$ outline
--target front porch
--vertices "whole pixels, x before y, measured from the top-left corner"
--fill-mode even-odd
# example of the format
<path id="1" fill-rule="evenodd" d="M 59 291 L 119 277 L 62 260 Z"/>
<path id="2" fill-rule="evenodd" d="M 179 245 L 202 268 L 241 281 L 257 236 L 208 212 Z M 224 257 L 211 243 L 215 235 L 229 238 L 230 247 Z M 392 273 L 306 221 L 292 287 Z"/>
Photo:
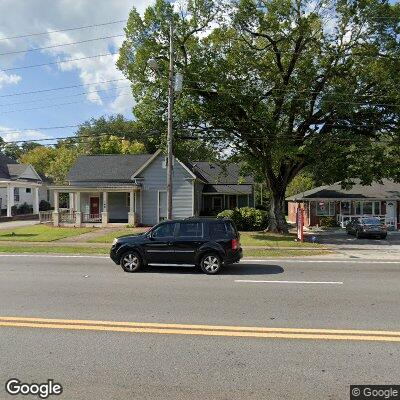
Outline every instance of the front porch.
<path id="1" fill-rule="evenodd" d="M 215 216 L 224 210 L 245 207 L 254 207 L 254 198 L 248 193 L 244 194 L 242 193 L 238 194 L 226 193 L 202 193 L 202 203 L 201 216 Z"/>
<path id="2" fill-rule="evenodd" d="M 54 226 L 72 225 L 77 227 L 84 226 L 110 226 L 110 224 L 128 224 L 135 227 L 139 225 L 140 221 L 137 211 L 137 205 L 140 200 L 140 187 L 136 185 L 130 185 L 128 186 L 106 187 L 57 186 L 52 187 L 54 195 L 54 210 L 52 214 L 52 221 Z M 68 193 L 68 208 L 60 208 L 60 193 Z"/>

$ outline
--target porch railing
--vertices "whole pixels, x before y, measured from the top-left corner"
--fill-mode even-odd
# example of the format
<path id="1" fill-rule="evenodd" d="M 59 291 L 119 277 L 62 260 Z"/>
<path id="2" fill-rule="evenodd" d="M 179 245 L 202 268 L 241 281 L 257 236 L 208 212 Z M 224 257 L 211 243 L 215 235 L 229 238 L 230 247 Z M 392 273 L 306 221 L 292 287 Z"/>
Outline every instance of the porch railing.
<path id="1" fill-rule="evenodd" d="M 82 216 L 82 222 L 86 223 L 90 223 L 101 222 L 101 215 L 98 213 L 95 214 L 91 213 L 83 213 Z"/>
<path id="2" fill-rule="evenodd" d="M 68 223 L 72 224 L 76 222 L 76 218 L 75 211 L 74 211 L 67 209 L 63 209 L 59 211 L 59 221 L 62 223 Z"/>
<path id="3" fill-rule="evenodd" d="M 52 222 L 52 212 L 51 210 L 49 211 L 40 211 L 39 214 L 39 219 L 40 223 L 47 223 Z"/>
<path id="4" fill-rule="evenodd" d="M 389 227 L 392 228 L 396 228 L 396 222 L 394 218 L 390 218 L 385 215 L 346 215 L 338 214 L 337 217 L 337 221 L 339 225 L 343 228 L 345 228 L 348 222 L 349 222 L 358 218 L 363 217 L 378 217 L 381 221 L 381 222 L 385 224 Z"/>

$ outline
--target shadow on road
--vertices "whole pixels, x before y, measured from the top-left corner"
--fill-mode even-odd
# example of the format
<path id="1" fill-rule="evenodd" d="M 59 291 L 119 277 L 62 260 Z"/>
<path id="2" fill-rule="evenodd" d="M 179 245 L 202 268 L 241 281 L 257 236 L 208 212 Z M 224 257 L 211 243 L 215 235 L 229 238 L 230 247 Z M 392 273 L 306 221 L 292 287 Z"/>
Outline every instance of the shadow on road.
<path id="1" fill-rule="evenodd" d="M 224 267 L 218 275 L 264 275 L 279 274 L 284 272 L 284 270 L 281 266 L 275 265 L 246 264 L 245 264 L 236 264 L 230 265 Z M 171 266 L 165 265 L 167 266 L 148 266 L 139 271 L 138 273 L 146 274 L 151 273 L 161 273 L 189 275 L 204 275 L 200 268 L 196 267 L 183 267 Z"/>

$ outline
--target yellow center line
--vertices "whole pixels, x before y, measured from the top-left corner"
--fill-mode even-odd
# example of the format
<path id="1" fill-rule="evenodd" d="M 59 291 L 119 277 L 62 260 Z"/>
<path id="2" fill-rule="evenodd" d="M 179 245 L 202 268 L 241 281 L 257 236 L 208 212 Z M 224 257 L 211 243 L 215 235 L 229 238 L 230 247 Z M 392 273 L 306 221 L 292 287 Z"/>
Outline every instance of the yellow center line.
<path id="1" fill-rule="evenodd" d="M 400 342 L 400 331 L 382 331 L 330 329 L 285 328 L 226 326 L 149 323 L 106 321 L 65 319 L 57 319 L 22 317 L 0 317 L 0 327 L 31 328 L 99 331 L 162 334 L 239 337 L 266 338 L 297 339 L 330 340 L 352 340 L 369 341 Z"/>

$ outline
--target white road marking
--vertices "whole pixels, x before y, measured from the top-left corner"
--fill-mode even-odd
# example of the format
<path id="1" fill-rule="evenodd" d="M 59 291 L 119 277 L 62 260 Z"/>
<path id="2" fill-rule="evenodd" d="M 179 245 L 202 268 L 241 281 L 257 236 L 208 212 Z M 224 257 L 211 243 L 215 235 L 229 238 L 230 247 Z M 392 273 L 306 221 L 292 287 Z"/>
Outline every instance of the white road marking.
<path id="1" fill-rule="evenodd" d="M 291 284 L 326 284 L 341 285 L 344 283 L 340 281 L 291 281 L 271 280 L 236 280 L 233 282 L 242 283 L 270 283 Z"/>

